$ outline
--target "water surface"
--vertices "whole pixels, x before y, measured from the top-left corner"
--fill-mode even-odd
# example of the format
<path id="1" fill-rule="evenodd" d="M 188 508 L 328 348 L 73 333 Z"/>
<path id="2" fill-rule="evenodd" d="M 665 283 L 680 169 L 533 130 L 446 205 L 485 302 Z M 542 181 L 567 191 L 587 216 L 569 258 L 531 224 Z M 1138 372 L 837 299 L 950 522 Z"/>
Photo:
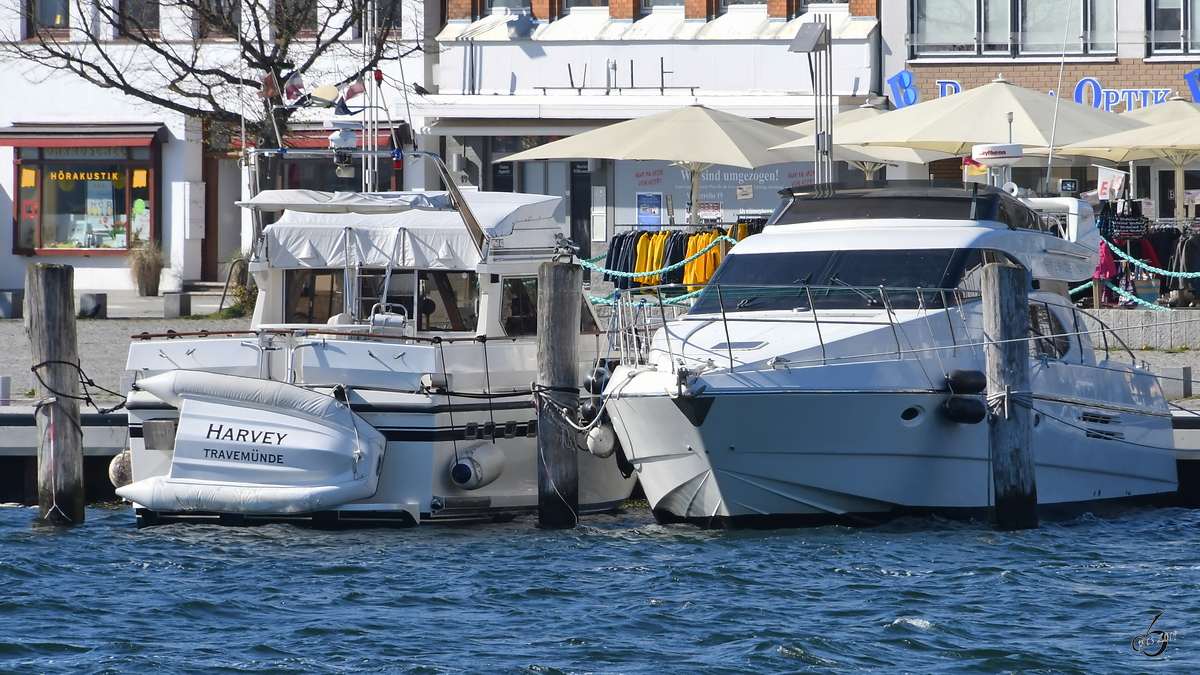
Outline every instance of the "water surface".
<path id="1" fill-rule="evenodd" d="M 41 673 L 710 673 L 997 673 L 1200 672 L 1200 512 L 1175 509 L 1135 511 L 1107 521 L 1089 517 L 1028 532 L 997 533 L 984 524 L 912 519 L 877 528 L 715 532 L 684 525 L 660 526 L 643 510 L 590 519 L 574 531 L 540 531 L 532 519 L 496 526 L 324 532 L 279 525 L 251 528 L 179 525 L 136 530 L 131 510 L 88 510 L 88 523 L 69 530 L 34 525 L 35 509 L 2 508 L 0 517 L 0 672 Z M 1162 654 L 1150 659 L 1130 647 L 1161 611 L 1156 628 L 1175 635 Z"/>

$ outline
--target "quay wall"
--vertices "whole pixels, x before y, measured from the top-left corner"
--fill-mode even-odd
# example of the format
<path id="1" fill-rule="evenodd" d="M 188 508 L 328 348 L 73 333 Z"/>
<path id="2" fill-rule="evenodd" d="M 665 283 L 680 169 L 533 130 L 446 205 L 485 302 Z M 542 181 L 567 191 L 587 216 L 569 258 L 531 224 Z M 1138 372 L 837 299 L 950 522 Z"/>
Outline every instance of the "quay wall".
<path id="1" fill-rule="evenodd" d="M 1146 348 L 1156 350 L 1176 350 L 1182 348 L 1197 351 L 1197 365 L 1200 366 L 1200 311 L 1184 310 L 1168 311 L 1125 309 L 1103 309 L 1089 312 L 1119 335 L 1131 351 Z M 1099 331 L 1101 327 L 1094 319 L 1086 318 L 1087 330 Z M 1093 332 L 1093 345 L 1103 347 L 1102 337 Z M 1112 349 L 1120 346 L 1110 343 Z"/>

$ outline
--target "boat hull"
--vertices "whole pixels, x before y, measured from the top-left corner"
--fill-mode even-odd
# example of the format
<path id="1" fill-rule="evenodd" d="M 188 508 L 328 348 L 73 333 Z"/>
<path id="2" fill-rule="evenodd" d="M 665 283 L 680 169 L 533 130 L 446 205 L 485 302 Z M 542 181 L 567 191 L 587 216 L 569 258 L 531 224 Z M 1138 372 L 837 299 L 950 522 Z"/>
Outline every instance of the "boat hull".
<path id="1" fill-rule="evenodd" d="M 987 518 L 992 501 L 987 425 L 957 423 L 941 412 L 948 393 L 916 389 L 836 391 L 709 387 L 693 398 L 669 396 L 674 376 L 645 371 L 609 403 L 615 430 L 635 467 L 655 515 L 664 522 L 686 521 L 709 527 L 844 524 L 867 524 L 908 514 L 933 514 L 956 518 Z M 1081 412 L 1098 406 L 1046 398 L 1035 400 L 1034 450 L 1039 504 L 1048 517 L 1061 517 L 1102 506 L 1148 500 L 1177 489 L 1170 417 L 1124 411 L 1120 413 L 1122 439 L 1092 437 L 1079 419 Z"/>

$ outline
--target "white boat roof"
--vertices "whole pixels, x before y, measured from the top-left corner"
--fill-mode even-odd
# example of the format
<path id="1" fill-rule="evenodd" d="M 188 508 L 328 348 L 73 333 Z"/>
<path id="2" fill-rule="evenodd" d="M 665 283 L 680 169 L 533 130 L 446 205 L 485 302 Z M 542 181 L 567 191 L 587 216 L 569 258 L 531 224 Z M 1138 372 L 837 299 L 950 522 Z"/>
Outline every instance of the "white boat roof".
<path id="1" fill-rule="evenodd" d="M 447 192 L 361 193 L 337 193 L 306 190 L 268 190 L 238 205 L 264 211 L 284 211 L 279 220 L 264 229 L 267 263 L 273 268 L 340 267 L 349 264 L 431 269 L 474 270 L 482 258 L 459 212 L 451 207 Z M 464 191 L 462 197 L 489 239 L 508 236 L 523 229 L 538 232 L 562 231 L 553 216 L 561 197 L 518 193 Z"/>
<path id="2" fill-rule="evenodd" d="M 1031 270 L 1036 278 L 1075 281 L 1090 277 L 1096 266 L 1096 253 L 1087 247 L 1036 231 L 1011 229 L 1004 225 L 989 221 L 889 219 L 852 220 L 846 219 L 770 226 L 760 234 L 740 242 L 730 251 L 730 255 L 781 252 L 852 250 L 887 250 L 987 248 L 1003 251 Z"/>

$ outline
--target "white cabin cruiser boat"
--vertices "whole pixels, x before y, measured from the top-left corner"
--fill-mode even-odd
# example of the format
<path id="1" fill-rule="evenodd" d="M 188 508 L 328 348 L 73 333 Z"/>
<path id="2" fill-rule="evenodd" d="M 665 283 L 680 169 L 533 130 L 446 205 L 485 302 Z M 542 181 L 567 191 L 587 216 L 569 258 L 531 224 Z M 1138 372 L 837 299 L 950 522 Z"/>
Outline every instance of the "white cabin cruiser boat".
<path id="1" fill-rule="evenodd" d="M 1098 237 L 1089 205 L 1071 200 L 1018 200 L 994 187 L 923 185 L 851 189 L 825 187 L 789 193 L 762 233 L 736 244 L 687 314 L 658 326 L 643 353 L 626 355 L 604 388 L 605 410 L 659 521 L 715 527 L 869 524 L 909 513 L 987 519 L 992 505 L 979 279 L 985 262 L 1016 262 L 1032 272 L 1030 353 L 1037 495 L 1043 519 L 1158 497 L 1177 489 L 1171 415 L 1156 376 L 1095 351 L 1079 312 L 1066 296 L 1067 282 L 1090 278 L 1096 265 Z M 1036 214 L 1029 205 L 1058 213 L 1061 229 Z"/>
<path id="2" fill-rule="evenodd" d="M 563 229 L 553 216 L 559 197 L 489 192 L 348 194 L 291 190 L 262 192 L 242 206 L 283 215 L 265 228 L 259 252 L 250 267 L 260 290 L 249 332 L 150 336 L 131 344 L 127 368 L 139 376 L 129 400 L 131 482 L 116 491 L 135 504 L 139 526 L 190 519 L 228 523 L 309 521 L 318 526 L 389 525 L 498 519 L 537 509 L 536 417 L 530 385 L 536 379 L 537 270 L 554 256 Z M 637 478 L 622 474 L 613 455 L 603 459 L 584 452 L 579 457 L 579 501 L 582 513 L 613 509 L 627 499 Z M 579 340 L 581 374 L 595 360 L 602 338 L 581 288 L 584 311 Z"/>

